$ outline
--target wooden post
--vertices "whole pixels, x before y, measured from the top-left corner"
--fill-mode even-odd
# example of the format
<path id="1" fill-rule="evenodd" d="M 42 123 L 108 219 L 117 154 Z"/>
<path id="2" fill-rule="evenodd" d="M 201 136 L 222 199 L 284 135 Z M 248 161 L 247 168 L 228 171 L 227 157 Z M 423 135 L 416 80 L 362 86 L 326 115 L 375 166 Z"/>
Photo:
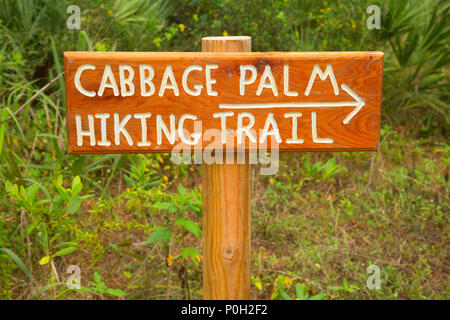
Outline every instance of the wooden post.
<path id="1" fill-rule="evenodd" d="M 226 164 L 224 154 L 224 164 L 202 164 L 203 202 L 203 254 L 204 258 L 203 283 L 204 299 L 213 300 L 250 299 L 250 252 L 251 248 L 250 207 L 250 197 L 252 182 L 250 164 Z M 202 52 L 251 52 L 251 38 L 246 36 L 238 37 L 210 37 L 202 38 Z"/>

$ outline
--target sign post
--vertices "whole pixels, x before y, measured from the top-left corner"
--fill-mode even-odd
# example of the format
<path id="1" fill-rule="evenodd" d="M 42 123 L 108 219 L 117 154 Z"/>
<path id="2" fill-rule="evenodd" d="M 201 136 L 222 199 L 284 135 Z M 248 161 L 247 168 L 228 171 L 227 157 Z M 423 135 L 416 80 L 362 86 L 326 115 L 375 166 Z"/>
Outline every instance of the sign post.
<path id="1" fill-rule="evenodd" d="M 202 52 L 68 52 L 64 53 L 66 93 L 68 149 L 70 153 L 134 153 L 167 152 L 178 155 L 187 151 L 202 152 L 204 259 L 204 299 L 250 299 L 250 212 L 251 166 L 249 152 L 308 151 L 375 151 L 379 142 L 383 61 L 383 52 L 251 52 L 251 37 L 208 37 L 202 39 Z M 245 164 L 235 160 L 246 153 Z"/>
<path id="2" fill-rule="evenodd" d="M 246 163 L 238 164 L 235 160 L 233 164 L 219 164 L 202 164 L 203 219 L 203 285 L 204 299 L 221 300 L 235 299 L 244 300 L 250 299 L 251 233 L 250 193 L 252 184 L 251 167 L 247 156 Z M 207 37 L 202 39 L 202 52 L 251 52 L 251 37 Z"/>

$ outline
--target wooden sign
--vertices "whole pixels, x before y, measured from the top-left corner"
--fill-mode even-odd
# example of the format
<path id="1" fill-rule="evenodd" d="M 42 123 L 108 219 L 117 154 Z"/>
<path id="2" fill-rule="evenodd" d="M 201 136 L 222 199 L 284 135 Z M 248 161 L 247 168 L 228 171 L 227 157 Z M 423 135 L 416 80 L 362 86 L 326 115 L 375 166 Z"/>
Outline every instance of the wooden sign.
<path id="1" fill-rule="evenodd" d="M 66 52 L 64 56 L 67 108 L 67 122 L 69 153 L 121 153 L 168 152 L 177 147 L 200 149 L 209 148 L 255 150 L 276 144 L 280 151 L 327 151 L 376 150 L 379 136 L 383 64 L 383 52 L 308 52 L 276 53 L 221 53 L 193 52 L 173 53 L 103 52 Z"/>

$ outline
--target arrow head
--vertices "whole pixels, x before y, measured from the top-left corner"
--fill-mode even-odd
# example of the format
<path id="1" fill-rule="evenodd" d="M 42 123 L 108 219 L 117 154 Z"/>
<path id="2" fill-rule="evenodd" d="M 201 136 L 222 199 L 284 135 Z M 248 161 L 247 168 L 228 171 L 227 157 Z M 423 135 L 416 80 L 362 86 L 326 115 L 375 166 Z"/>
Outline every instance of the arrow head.
<path id="1" fill-rule="evenodd" d="M 356 105 L 355 109 L 350 113 L 347 116 L 343 121 L 344 124 L 348 124 L 352 119 L 361 109 L 365 104 L 365 101 L 360 97 L 352 90 L 345 84 L 341 84 L 341 88 L 347 93 L 354 99 L 355 99 Z"/>

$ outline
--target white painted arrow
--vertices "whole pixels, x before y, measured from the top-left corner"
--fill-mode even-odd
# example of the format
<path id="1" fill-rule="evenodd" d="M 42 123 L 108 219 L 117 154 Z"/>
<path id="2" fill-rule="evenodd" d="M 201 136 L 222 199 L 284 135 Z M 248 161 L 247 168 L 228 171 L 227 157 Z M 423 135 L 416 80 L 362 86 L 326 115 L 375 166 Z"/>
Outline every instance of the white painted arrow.
<path id="1" fill-rule="evenodd" d="M 260 103 L 238 104 L 219 104 L 219 109 L 254 109 L 277 108 L 308 108 L 331 107 L 339 107 L 354 106 L 355 108 L 343 121 L 344 124 L 348 124 L 352 119 L 361 109 L 365 105 L 365 101 L 360 97 L 352 90 L 345 84 L 341 84 L 341 88 L 351 96 L 355 101 L 331 102 L 292 102 L 270 103 Z"/>
<path id="2" fill-rule="evenodd" d="M 345 83 L 341 84 L 341 88 L 346 92 L 354 99 L 355 99 L 356 104 L 356 108 L 350 113 L 347 116 L 343 121 L 344 124 L 348 124 L 352 119 L 361 109 L 365 104 L 365 101 L 360 97 L 345 84 L 343 84 Z"/>

